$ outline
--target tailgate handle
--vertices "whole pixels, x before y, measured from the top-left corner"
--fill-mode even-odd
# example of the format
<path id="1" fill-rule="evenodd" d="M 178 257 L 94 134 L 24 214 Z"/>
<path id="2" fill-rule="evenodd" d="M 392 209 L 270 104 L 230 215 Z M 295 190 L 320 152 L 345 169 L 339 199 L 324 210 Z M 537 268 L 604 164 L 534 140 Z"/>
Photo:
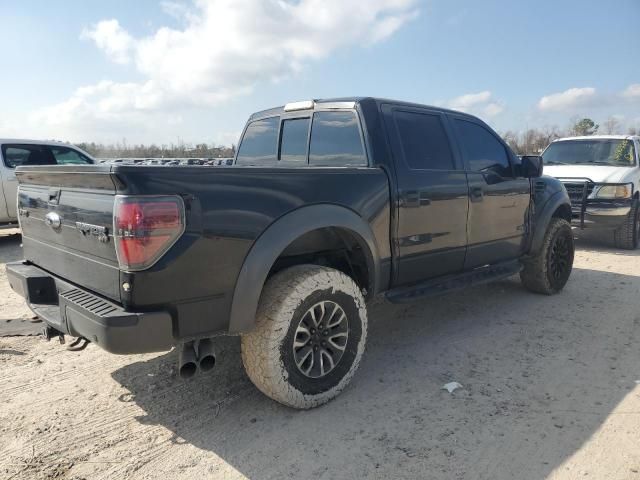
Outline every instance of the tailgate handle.
<path id="1" fill-rule="evenodd" d="M 48 200 L 50 204 L 58 204 L 59 202 L 60 195 L 61 191 L 60 189 L 51 189 L 50 188 L 48 198 L 49 196 L 49 200 Z"/>

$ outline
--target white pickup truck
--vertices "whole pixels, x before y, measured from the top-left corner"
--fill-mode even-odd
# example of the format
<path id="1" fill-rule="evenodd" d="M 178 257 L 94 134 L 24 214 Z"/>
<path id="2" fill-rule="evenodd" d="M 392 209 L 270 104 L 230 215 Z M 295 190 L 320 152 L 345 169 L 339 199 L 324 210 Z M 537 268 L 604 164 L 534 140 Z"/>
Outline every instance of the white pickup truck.
<path id="1" fill-rule="evenodd" d="M 558 178 L 564 185 L 572 202 L 573 224 L 582 228 L 595 228 L 612 230 L 616 247 L 626 249 L 637 249 L 640 239 L 640 136 L 598 135 L 592 136 L 561 138 L 551 143 L 542 154 L 544 162 L 544 174 Z"/>
<path id="2" fill-rule="evenodd" d="M 47 142 L 30 140 L 8 139 L 0 139 L 0 229 L 18 227 L 17 197 L 17 182 L 15 174 L 15 167 L 23 165 L 71 165 L 93 164 L 97 162 L 90 155 L 74 146 L 59 142 Z"/>

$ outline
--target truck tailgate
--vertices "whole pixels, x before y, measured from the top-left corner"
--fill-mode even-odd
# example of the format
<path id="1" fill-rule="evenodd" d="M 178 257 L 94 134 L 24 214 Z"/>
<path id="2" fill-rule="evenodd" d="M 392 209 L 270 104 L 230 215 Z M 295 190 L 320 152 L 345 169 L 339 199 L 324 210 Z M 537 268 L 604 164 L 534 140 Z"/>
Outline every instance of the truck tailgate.
<path id="1" fill-rule="evenodd" d="M 23 237 L 24 257 L 41 268 L 112 299 L 119 300 L 119 269 L 112 234 L 114 196 L 116 192 L 116 180 L 107 164 L 90 166 L 22 167 L 18 169 L 17 176 L 20 184 L 18 194 L 18 210 Z"/>

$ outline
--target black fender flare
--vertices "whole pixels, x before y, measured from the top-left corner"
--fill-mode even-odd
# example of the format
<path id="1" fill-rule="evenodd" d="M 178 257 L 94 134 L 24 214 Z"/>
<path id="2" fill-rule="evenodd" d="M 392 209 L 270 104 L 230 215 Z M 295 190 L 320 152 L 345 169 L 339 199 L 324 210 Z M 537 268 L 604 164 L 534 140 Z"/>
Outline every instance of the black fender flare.
<path id="1" fill-rule="evenodd" d="M 534 254 L 538 252 L 542 246 L 544 241 L 544 236 L 547 230 L 547 228 L 555 212 L 562 206 L 567 206 L 571 211 L 571 204 L 568 196 L 565 190 L 563 189 L 552 194 L 542 207 L 536 208 L 535 216 L 534 229 L 531 243 L 530 254 Z"/>
<path id="2" fill-rule="evenodd" d="M 371 229 L 365 220 L 348 208 L 330 204 L 319 204 L 300 208 L 283 216 L 271 224 L 256 240 L 245 259 L 237 279 L 231 304 L 229 327 L 229 334 L 239 334 L 250 330 L 253 326 L 260 296 L 269 272 L 274 263 L 287 246 L 302 235 L 316 229 L 333 227 L 347 229 L 355 234 L 367 258 L 371 294 L 376 293 L 380 282 L 381 269 L 378 249 Z"/>

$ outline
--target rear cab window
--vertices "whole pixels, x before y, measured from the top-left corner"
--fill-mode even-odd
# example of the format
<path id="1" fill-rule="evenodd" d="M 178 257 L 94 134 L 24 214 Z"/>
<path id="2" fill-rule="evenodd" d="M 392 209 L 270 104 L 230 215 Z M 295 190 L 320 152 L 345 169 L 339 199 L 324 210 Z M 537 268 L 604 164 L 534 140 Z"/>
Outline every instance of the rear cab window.
<path id="1" fill-rule="evenodd" d="M 271 165 L 275 164 L 277 157 L 278 131 L 279 127 L 280 117 L 274 116 L 253 121 L 248 124 L 239 147 L 236 164 L 243 165 Z"/>
<path id="2" fill-rule="evenodd" d="M 81 165 L 92 164 L 93 162 L 90 158 L 71 148 L 62 146 L 54 146 L 34 144 L 2 144 L 2 155 L 4 163 L 8 168 L 15 168 L 19 166 L 54 165 L 63 165 L 74 164 Z"/>
<path id="3" fill-rule="evenodd" d="M 317 110 L 305 112 L 295 112 L 299 115 L 282 117 L 277 116 L 256 120 L 249 123 L 240 144 L 236 161 L 236 165 L 271 166 L 293 167 L 298 166 L 340 167 L 353 166 L 367 166 L 367 161 L 363 141 L 356 111 Z"/>
<path id="4" fill-rule="evenodd" d="M 300 164 L 307 164 L 307 145 L 310 122 L 309 116 L 304 118 L 298 118 L 286 119 L 282 121 L 281 131 L 280 154 L 279 159 L 284 162 L 290 162 Z"/>
<path id="5" fill-rule="evenodd" d="M 309 152 L 309 164 L 313 166 L 362 166 L 367 164 L 358 121 L 355 112 L 347 111 L 320 111 L 314 113 L 311 129 Z"/>

